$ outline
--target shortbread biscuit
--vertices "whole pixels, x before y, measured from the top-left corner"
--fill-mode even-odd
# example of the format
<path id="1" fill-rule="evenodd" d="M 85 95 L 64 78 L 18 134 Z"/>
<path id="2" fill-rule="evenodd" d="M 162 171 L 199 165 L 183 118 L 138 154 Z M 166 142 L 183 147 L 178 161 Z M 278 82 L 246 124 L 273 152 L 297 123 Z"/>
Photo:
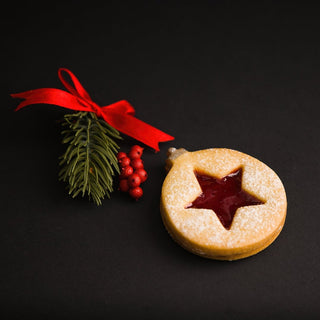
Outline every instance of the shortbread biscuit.
<path id="1" fill-rule="evenodd" d="M 182 148 L 177 150 L 173 148 L 167 162 L 166 168 L 169 172 L 163 184 L 161 198 L 161 213 L 164 224 L 172 238 L 185 249 L 195 254 L 208 258 L 220 260 L 236 260 L 256 254 L 271 244 L 282 230 L 286 217 L 287 203 L 285 190 L 281 181 L 275 172 L 262 162 L 246 154 L 234 150 L 218 148 L 209 149 L 193 152 L 188 152 Z"/>

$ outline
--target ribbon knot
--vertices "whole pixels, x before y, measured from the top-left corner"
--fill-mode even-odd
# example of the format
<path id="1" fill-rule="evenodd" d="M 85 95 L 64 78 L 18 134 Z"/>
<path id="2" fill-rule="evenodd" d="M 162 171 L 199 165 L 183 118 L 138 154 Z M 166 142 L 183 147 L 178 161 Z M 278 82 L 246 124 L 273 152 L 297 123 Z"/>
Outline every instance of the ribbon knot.
<path id="1" fill-rule="evenodd" d="M 97 116 L 98 117 L 103 118 L 103 112 L 101 107 L 92 101 L 90 104 L 92 109 L 92 113 L 93 111 Z"/>
<path id="2" fill-rule="evenodd" d="M 59 78 L 63 85 L 69 92 L 63 90 L 52 88 L 42 88 L 10 95 L 14 98 L 26 99 L 21 102 L 15 110 L 15 112 L 26 106 L 34 104 L 50 104 L 55 105 L 69 109 L 81 111 L 94 112 L 98 117 L 103 118 L 106 122 L 119 131 L 149 146 L 159 152 L 158 143 L 173 140 L 173 137 L 146 123 L 134 117 L 136 111 L 129 102 L 125 100 L 119 101 L 110 105 L 101 107 L 93 101 L 88 93 L 83 87 L 80 82 L 72 72 L 65 68 L 59 68 L 58 73 Z M 66 72 L 72 81 L 72 86 L 63 76 L 63 72 Z"/>

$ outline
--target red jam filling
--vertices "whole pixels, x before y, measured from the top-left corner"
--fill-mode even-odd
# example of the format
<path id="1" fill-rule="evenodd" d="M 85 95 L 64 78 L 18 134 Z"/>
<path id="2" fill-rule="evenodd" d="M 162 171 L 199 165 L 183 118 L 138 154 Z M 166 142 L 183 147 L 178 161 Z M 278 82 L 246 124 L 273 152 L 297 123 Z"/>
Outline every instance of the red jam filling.
<path id="1" fill-rule="evenodd" d="M 220 179 L 195 171 L 195 175 L 202 190 L 202 193 L 190 204 L 185 208 L 211 209 L 215 212 L 225 229 L 229 230 L 231 226 L 236 211 L 239 207 L 264 204 L 264 202 L 242 189 L 242 168 L 239 168 L 228 175 Z"/>

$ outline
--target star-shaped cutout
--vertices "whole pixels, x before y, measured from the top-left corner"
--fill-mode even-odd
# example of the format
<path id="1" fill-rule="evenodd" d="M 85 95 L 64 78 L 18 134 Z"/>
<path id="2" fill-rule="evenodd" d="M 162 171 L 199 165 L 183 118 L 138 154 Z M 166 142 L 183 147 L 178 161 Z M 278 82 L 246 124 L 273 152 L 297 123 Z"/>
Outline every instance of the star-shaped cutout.
<path id="1" fill-rule="evenodd" d="M 232 222 L 237 209 L 241 207 L 264 204 L 264 202 L 242 189 L 242 168 L 240 168 L 220 179 L 195 171 L 195 175 L 202 190 L 202 193 L 190 204 L 185 208 L 211 209 L 215 212 L 225 229 L 230 230 Z"/>

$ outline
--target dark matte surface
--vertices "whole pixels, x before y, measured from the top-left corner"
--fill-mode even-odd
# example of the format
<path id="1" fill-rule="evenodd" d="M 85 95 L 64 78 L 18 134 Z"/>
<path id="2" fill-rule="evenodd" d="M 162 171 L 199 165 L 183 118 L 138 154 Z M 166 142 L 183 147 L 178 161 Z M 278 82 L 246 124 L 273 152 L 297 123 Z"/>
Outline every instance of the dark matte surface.
<path id="1" fill-rule="evenodd" d="M 319 8 L 291 2 L 193 1 L 151 1 L 127 4 L 75 2 L 62 4 L 53 3 L 34 6 L 29 2 L 21 6 L 11 1 L 7 10 L 1 10 L 1 146 L 0 295 L 2 319 L 25 319 L 27 315 L 37 319 L 119 319 L 133 317 L 145 319 L 222 319 L 287 319 L 316 318 L 320 316 L 319 292 L 320 286 L 319 144 L 320 69 Z M 260 159 L 276 171 L 285 185 L 288 199 L 288 213 L 285 227 L 277 240 L 267 249 L 254 257 L 231 263 L 206 260 L 186 252 L 172 241 L 163 227 L 159 212 L 159 201 L 162 182 L 165 177 L 164 164 L 167 149 L 170 145 L 195 150 L 213 147 L 226 147 L 242 151 Z M 62 66 L 71 69 L 98 104 L 105 105 L 125 98 L 135 106 L 137 117 L 176 137 L 175 142 L 161 144 L 160 154 L 146 148 L 144 158 L 150 179 L 144 185 L 145 197 L 137 203 L 117 192 L 99 208 L 83 199 L 72 200 L 67 195 L 63 184 L 57 181 L 58 158 L 64 150 L 60 143 L 60 120 L 67 111 L 54 106 L 38 105 L 13 113 L 18 101 L 10 98 L 9 93 L 44 87 L 62 88 L 57 76 L 57 69 Z M 125 152 L 136 141 L 126 138 L 121 145 Z"/>

